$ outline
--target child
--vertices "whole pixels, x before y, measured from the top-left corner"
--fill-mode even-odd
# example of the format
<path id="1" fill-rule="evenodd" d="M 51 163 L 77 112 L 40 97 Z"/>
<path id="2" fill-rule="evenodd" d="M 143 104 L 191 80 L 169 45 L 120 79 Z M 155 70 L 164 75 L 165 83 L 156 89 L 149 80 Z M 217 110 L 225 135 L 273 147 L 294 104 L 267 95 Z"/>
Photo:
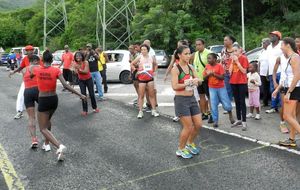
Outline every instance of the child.
<path id="1" fill-rule="evenodd" d="M 225 111 L 227 111 L 229 115 L 229 119 L 232 125 L 235 122 L 232 115 L 232 106 L 225 86 L 224 79 L 224 69 L 221 64 L 217 63 L 217 54 L 213 53 L 209 53 L 211 54 L 208 54 L 208 63 L 205 68 L 203 75 L 204 79 L 208 79 L 208 84 L 210 97 L 211 105 L 212 117 L 214 122 L 213 127 L 218 127 L 218 107 L 219 103 L 221 103 Z"/>
<path id="2" fill-rule="evenodd" d="M 258 66 L 256 63 L 252 63 L 249 67 L 249 73 L 247 74 L 248 82 L 249 103 L 250 108 L 250 112 L 251 113 L 247 114 L 247 118 L 254 118 L 253 112 L 255 107 L 256 110 L 256 114 L 255 119 L 257 120 L 261 119 L 260 114 L 260 91 L 259 87 L 261 84 L 261 80 L 259 75 L 257 71 Z"/>

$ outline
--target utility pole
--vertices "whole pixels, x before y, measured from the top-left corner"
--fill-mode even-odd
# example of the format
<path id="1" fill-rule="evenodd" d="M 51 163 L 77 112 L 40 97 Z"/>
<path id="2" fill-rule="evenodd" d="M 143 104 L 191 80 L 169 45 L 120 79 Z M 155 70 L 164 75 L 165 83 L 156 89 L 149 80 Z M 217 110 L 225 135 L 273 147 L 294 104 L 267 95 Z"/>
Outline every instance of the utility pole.
<path id="1" fill-rule="evenodd" d="M 244 0 L 241 0 L 241 11 L 242 25 L 242 46 L 245 51 L 245 33 L 244 18 Z"/>
<path id="2" fill-rule="evenodd" d="M 51 37 L 55 36 L 55 34 L 64 32 L 65 28 L 66 28 L 68 23 L 67 19 L 67 15 L 66 11 L 65 2 L 64 0 L 44 0 L 44 31 L 43 46 L 44 50 L 47 46 L 47 43 Z"/>
<path id="3" fill-rule="evenodd" d="M 130 29 L 130 22 L 132 21 L 135 11 L 136 7 L 135 0 L 121 0 L 112 2 L 108 0 L 97 0 L 97 9 L 96 32 L 96 37 L 98 46 L 102 45 L 102 48 L 105 50 L 108 44 L 110 48 L 117 49 L 121 47 L 128 47 L 133 33 Z"/>

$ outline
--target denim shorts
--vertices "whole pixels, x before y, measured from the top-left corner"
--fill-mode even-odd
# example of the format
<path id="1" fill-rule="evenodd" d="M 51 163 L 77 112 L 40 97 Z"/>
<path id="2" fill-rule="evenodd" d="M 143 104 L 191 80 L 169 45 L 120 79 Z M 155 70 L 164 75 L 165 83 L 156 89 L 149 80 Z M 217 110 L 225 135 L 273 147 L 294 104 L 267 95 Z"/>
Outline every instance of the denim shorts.
<path id="1" fill-rule="evenodd" d="M 175 109 L 175 113 L 177 117 L 186 116 L 194 116 L 198 114 L 200 114 L 200 109 L 197 101 L 196 100 L 195 96 L 194 95 L 192 96 L 175 96 L 174 99 Z"/>

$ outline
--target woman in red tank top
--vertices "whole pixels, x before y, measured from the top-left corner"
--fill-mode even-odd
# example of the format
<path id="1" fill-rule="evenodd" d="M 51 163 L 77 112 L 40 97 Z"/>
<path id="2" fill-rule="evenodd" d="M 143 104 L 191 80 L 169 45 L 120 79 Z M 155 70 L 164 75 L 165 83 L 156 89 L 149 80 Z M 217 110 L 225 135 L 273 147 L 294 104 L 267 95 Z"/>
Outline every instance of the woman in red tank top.
<path id="1" fill-rule="evenodd" d="M 69 85 L 66 82 L 63 77 L 60 69 L 51 66 L 53 59 L 53 55 L 48 51 L 43 52 L 43 65 L 33 71 L 37 78 L 38 87 L 39 91 L 39 96 L 38 103 L 39 101 L 38 110 L 38 121 L 41 132 L 45 138 L 45 146 L 49 146 L 50 141 L 57 149 L 58 161 L 63 161 L 63 154 L 66 150 L 66 148 L 63 144 L 59 143 L 50 131 L 51 127 L 51 118 L 56 110 L 58 105 L 58 98 L 56 92 L 56 87 L 57 79 L 59 79 L 63 86 L 68 90 L 73 93 L 77 95 L 82 99 L 86 100 L 86 97 L 75 90 Z"/>
<path id="2" fill-rule="evenodd" d="M 191 56 L 189 46 L 181 46 L 177 48 L 176 53 L 179 57 L 180 60 L 178 65 L 173 67 L 171 72 L 172 76 L 172 87 L 176 94 L 174 100 L 175 108 L 175 112 L 178 117 L 180 117 L 180 120 L 183 127 L 179 137 L 179 144 L 177 152 L 176 150 L 176 155 L 183 158 L 192 158 L 192 154 L 193 155 L 199 154 L 200 150 L 198 146 L 194 142 L 197 136 L 202 125 L 202 121 L 200 113 L 200 109 L 195 97 L 193 88 L 199 85 L 200 82 L 194 69 L 192 66 L 188 65 Z"/>
<path id="3" fill-rule="evenodd" d="M 95 100 L 94 86 L 91 74 L 89 69 L 89 65 L 87 61 L 84 61 L 84 55 L 80 52 L 76 52 L 74 56 L 75 64 L 75 71 L 78 75 L 79 81 L 79 86 L 82 94 L 85 95 L 86 95 L 86 87 L 88 90 L 90 98 L 94 114 L 99 112 L 99 109 L 97 107 L 96 98 Z M 82 100 L 82 103 L 83 111 L 81 114 L 82 116 L 86 116 L 88 113 L 88 106 L 87 101 Z"/>

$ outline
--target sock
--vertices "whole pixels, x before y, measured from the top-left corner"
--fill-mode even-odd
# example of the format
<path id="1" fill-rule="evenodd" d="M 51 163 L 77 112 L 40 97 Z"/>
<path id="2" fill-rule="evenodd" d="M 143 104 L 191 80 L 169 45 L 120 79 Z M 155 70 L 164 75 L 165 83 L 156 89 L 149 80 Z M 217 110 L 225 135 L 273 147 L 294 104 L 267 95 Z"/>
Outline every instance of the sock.
<path id="1" fill-rule="evenodd" d="M 280 124 L 283 125 L 285 124 L 285 121 L 281 121 Z"/>

